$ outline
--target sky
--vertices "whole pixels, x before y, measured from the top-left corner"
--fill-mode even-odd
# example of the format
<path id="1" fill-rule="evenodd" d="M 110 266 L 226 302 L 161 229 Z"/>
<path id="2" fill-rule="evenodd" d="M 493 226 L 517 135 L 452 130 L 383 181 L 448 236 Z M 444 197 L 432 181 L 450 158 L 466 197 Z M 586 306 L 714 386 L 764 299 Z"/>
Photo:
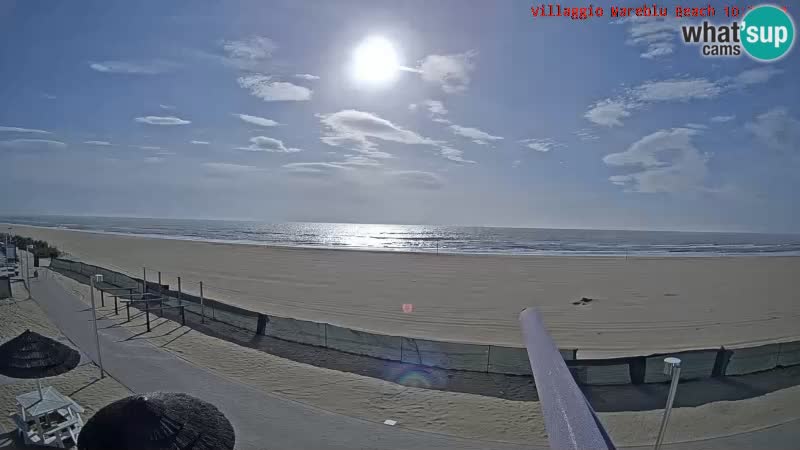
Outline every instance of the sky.
<path id="1" fill-rule="evenodd" d="M 800 232 L 800 82 L 797 47 L 779 62 L 763 63 L 746 57 L 709 58 L 679 39 L 679 19 L 615 19 L 607 16 L 585 20 L 531 17 L 529 1 L 224 1 L 3 1 L 0 6 L 0 214 L 43 214 L 419 224 L 448 224 L 539 227 Z M 375 52 L 375 41 L 391 47 L 398 58 L 387 73 L 385 52 Z"/>

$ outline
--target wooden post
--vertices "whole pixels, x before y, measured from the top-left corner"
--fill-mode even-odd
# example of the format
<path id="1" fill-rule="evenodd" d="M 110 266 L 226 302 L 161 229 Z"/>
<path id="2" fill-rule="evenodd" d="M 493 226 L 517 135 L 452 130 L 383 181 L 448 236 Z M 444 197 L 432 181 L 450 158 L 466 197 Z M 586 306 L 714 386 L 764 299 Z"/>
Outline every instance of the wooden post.
<path id="1" fill-rule="evenodd" d="M 130 322 L 130 299 L 127 303 L 126 301 L 127 318 L 127 322 Z"/>
<path id="2" fill-rule="evenodd" d="M 204 304 L 204 298 L 203 283 L 204 282 L 200 281 L 200 290 L 201 310 L 201 323 L 205 323 Z"/>
<path id="3" fill-rule="evenodd" d="M 114 298 L 115 311 L 115 315 L 118 315 L 118 296 L 115 295 Z"/>
<path id="4" fill-rule="evenodd" d="M 143 267 L 143 272 L 142 289 L 141 293 L 144 294 L 145 294 L 147 290 L 146 287 L 146 267 Z"/>
<path id="5" fill-rule="evenodd" d="M 151 331 L 149 313 L 149 301 L 145 299 L 145 309 L 146 317 L 147 331 L 149 332 Z"/>
<path id="6" fill-rule="evenodd" d="M 104 307 L 104 292 L 101 288 L 100 290 L 101 296 L 101 307 Z"/>
<path id="7" fill-rule="evenodd" d="M 180 307 L 181 315 L 182 322 L 181 322 L 184 327 L 185 325 L 185 308 L 182 304 Z"/>

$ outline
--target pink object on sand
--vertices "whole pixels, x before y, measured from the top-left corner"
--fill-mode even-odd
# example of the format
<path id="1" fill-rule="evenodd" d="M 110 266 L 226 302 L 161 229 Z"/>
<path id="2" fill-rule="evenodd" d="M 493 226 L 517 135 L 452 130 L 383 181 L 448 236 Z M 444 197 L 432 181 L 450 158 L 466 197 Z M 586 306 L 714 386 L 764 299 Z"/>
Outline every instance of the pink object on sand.
<path id="1" fill-rule="evenodd" d="M 413 312 L 413 304 L 403 304 L 402 307 L 404 313 L 409 313 Z"/>

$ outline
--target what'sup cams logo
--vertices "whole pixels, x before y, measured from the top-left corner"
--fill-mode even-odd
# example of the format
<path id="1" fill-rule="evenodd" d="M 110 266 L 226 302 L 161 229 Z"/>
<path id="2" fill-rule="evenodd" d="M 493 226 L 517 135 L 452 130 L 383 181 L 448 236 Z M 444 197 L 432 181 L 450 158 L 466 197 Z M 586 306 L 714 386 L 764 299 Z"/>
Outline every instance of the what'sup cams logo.
<path id="1" fill-rule="evenodd" d="M 701 25 L 687 25 L 681 27 L 683 41 L 687 44 L 702 44 L 701 51 L 702 55 L 710 57 L 725 56 L 739 56 L 744 53 L 757 60 L 765 62 L 776 61 L 787 55 L 794 43 L 796 29 L 793 21 L 787 12 L 778 7 L 770 5 L 762 5 L 752 9 L 745 14 L 741 21 L 723 25 L 717 25 L 711 24 L 706 21 Z"/>

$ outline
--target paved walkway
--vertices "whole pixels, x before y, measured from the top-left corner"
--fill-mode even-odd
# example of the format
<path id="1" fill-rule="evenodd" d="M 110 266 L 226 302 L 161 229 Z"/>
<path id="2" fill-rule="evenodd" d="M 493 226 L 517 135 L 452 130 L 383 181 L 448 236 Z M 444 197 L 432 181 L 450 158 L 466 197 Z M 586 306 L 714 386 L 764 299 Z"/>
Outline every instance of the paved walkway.
<path id="1" fill-rule="evenodd" d="M 132 333 L 120 327 L 105 328 L 114 322 L 100 319 L 99 323 L 103 362 L 107 372 L 134 392 L 167 391 L 186 392 L 217 405 L 231 421 L 236 429 L 238 449 L 282 449 L 286 448 L 321 449 L 508 449 L 537 448 L 514 444 L 453 437 L 392 427 L 322 410 L 282 398 L 223 377 L 140 340 L 125 341 Z M 58 283 L 45 277 L 32 281 L 33 297 L 64 334 L 91 358 L 97 360 L 91 322 L 91 312 L 82 301 L 61 287 Z M 795 421 L 763 430 L 714 439 L 689 442 L 663 446 L 668 450 L 750 448 L 789 449 L 800 439 L 800 425 Z"/>

